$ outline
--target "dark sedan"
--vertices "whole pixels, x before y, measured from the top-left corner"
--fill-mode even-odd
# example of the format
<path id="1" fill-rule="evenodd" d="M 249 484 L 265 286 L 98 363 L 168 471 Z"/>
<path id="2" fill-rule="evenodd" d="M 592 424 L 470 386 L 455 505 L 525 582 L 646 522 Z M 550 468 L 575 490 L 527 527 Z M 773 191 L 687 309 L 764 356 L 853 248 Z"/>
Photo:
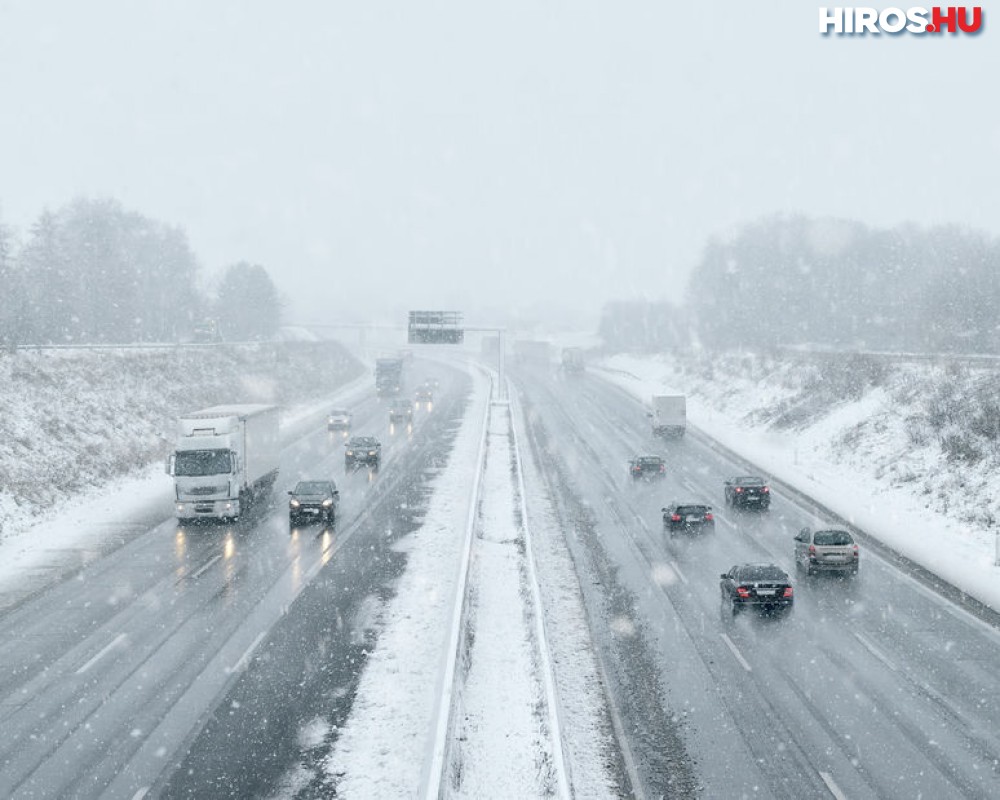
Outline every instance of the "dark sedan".
<path id="1" fill-rule="evenodd" d="M 362 465 L 368 465 L 377 470 L 380 466 L 381 454 L 381 444 L 375 437 L 367 436 L 352 437 L 346 444 L 345 459 L 345 469 L 350 470 Z"/>
<path id="2" fill-rule="evenodd" d="M 765 480 L 757 476 L 736 476 L 725 481 L 725 499 L 727 504 L 733 508 L 765 510 L 769 508 L 770 500 L 770 490 Z"/>
<path id="3" fill-rule="evenodd" d="M 330 525 L 335 522 L 337 508 L 339 501 L 339 493 L 334 482 L 327 480 L 308 480 L 298 482 L 294 489 L 288 492 L 289 496 L 289 521 L 292 526 L 304 521 L 324 521 Z"/>
<path id="4" fill-rule="evenodd" d="M 664 532 L 672 536 L 680 534 L 697 534 L 714 532 L 715 520 L 710 506 L 698 504 L 676 504 L 662 508 Z"/>
<path id="5" fill-rule="evenodd" d="M 789 614 L 792 610 L 794 601 L 793 588 L 789 576 L 779 566 L 772 564 L 744 564 L 734 566 L 726 573 L 720 575 L 721 609 L 723 619 L 731 619 L 746 609 L 754 609 L 764 614 L 777 615 Z"/>
<path id="6" fill-rule="evenodd" d="M 635 480 L 653 478 L 657 479 L 666 477 L 666 468 L 664 458 L 657 456 L 636 456 L 630 460 L 629 467 L 629 476 Z"/>

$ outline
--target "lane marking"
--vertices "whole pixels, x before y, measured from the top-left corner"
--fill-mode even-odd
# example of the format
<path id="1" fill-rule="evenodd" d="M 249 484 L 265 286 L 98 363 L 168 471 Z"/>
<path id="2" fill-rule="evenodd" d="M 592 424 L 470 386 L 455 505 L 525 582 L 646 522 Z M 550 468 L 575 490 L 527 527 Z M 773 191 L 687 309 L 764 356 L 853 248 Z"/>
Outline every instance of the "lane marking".
<path id="1" fill-rule="evenodd" d="M 75 674 L 79 675 L 85 673 L 105 655 L 126 639 L 126 633 L 121 633 L 103 648 L 94 656 L 77 670 Z"/>
<path id="2" fill-rule="evenodd" d="M 847 800 L 846 797 L 837 785 L 830 774 L 820 771 L 819 775 L 832 795 L 838 800 Z"/>
<path id="3" fill-rule="evenodd" d="M 222 558 L 222 554 L 217 554 L 190 576 L 192 579 L 196 579 Z"/>
<path id="4" fill-rule="evenodd" d="M 266 633 L 260 632 L 237 662 L 231 667 L 226 668 L 226 673 L 231 674 L 237 672 L 244 668 L 252 654 L 264 637 Z"/>
<path id="5" fill-rule="evenodd" d="M 684 584 L 688 584 L 689 582 L 686 576 L 684 575 L 676 561 L 669 562 L 670 566 Z"/>
<path id="6" fill-rule="evenodd" d="M 151 787 L 146 786 L 141 788 L 133 795 L 132 800 L 143 800 Z"/>
<path id="7" fill-rule="evenodd" d="M 744 669 L 748 672 L 752 672 L 752 668 L 726 633 L 721 633 L 720 635 L 723 640 Z"/>
<path id="8" fill-rule="evenodd" d="M 898 671 L 897 666 L 877 647 L 859 632 L 855 632 L 854 636 L 868 651 L 890 669 L 894 671 Z"/>

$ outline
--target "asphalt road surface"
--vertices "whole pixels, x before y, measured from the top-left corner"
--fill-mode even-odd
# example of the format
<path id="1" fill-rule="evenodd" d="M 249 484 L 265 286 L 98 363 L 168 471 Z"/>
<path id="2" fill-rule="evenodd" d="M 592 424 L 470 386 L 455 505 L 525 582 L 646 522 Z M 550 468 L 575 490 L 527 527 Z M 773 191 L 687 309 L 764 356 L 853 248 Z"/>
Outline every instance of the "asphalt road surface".
<path id="1" fill-rule="evenodd" d="M 178 525 L 174 518 L 137 530 L 123 520 L 124 542 L 54 584 L 5 608 L 0 624 L 0 798 L 134 798 L 138 796 L 246 797 L 265 790 L 287 765 L 299 721 L 315 711 L 315 698 L 331 692 L 341 700 L 334 713 L 347 712 L 369 632 L 365 609 L 403 567 L 403 559 L 389 549 L 392 542 L 412 529 L 425 491 L 425 480 L 446 456 L 468 392 L 468 379 L 458 371 L 423 365 L 410 379 L 412 383 L 432 373 L 442 381 L 433 409 L 418 409 L 412 427 L 389 427 L 386 406 L 372 396 L 354 410 L 354 433 L 378 435 L 383 443 L 383 466 L 377 475 L 366 468 L 345 474 L 342 438 L 319 427 L 285 448 L 272 504 L 234 525 Z M 343 500 L 336 526 L 289 528 L 285 491 L 300 478 L 336 478 Z"/>

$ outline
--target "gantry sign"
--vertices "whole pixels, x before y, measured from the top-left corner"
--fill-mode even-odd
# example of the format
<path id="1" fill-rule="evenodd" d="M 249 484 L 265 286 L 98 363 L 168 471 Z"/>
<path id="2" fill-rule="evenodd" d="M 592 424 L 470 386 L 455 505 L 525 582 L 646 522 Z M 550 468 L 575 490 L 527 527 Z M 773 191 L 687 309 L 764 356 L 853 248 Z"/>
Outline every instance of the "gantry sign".
<path id="1" fill-rule="evenodd" d="M 410 311 L 408 326 L 408 344 L 460 344 L 464 342 L 465 330 L 463 326 L 462 313 L 453 311 Z"/>

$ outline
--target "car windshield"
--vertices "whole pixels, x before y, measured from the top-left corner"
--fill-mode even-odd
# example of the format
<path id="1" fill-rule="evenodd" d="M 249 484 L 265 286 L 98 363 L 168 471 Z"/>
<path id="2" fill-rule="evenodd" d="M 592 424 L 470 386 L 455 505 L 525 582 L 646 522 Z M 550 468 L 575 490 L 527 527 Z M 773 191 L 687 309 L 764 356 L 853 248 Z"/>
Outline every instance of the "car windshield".
<path id="1" fill-rule="evenodd" d="M 331 491 L 330 484 L 326 482 L 312 481 L 302 481 L 297 484 L 293 493 L 300 495 L 314 495 L 325 494 Z"/>
<path id="2" fill-rule="evenodd" d="M 178 451 L 175 456 L 174 475 L 189 477 L 228 474 L 232 471 L 232 456 L 229 450 L 190 450 L 188 451 Z"/>
<path id="3" fill-rule="evenodd" d="M 348 411 L 341 409 L 334 409 L 330 412 L 330 416 L 341 417 L 348 416 Z"/>
<path id="4" fill-rule="evenodd" d="M 813 537 L 814 544 L 822 546 L 840 546 L 853 544 L 853 538 L 848 532 L 839 530 L 816 531 Z"/>
<path id="5" fill-rule="evenodd" d="M 366 448 L 371 448 L 377 445 L 377 441 L 373 438 L 355 438 L 357 439 L 352 439 L 348 446 L 353 448 L 357 448 L 361 449 Z"/>
<path id="6" fill-rule="evenodd" d="M 739 477 L 735 479 L 735 483 L 742 486 L 761 486 L 765 485 L 765 481 L 758 477 Z"/>

